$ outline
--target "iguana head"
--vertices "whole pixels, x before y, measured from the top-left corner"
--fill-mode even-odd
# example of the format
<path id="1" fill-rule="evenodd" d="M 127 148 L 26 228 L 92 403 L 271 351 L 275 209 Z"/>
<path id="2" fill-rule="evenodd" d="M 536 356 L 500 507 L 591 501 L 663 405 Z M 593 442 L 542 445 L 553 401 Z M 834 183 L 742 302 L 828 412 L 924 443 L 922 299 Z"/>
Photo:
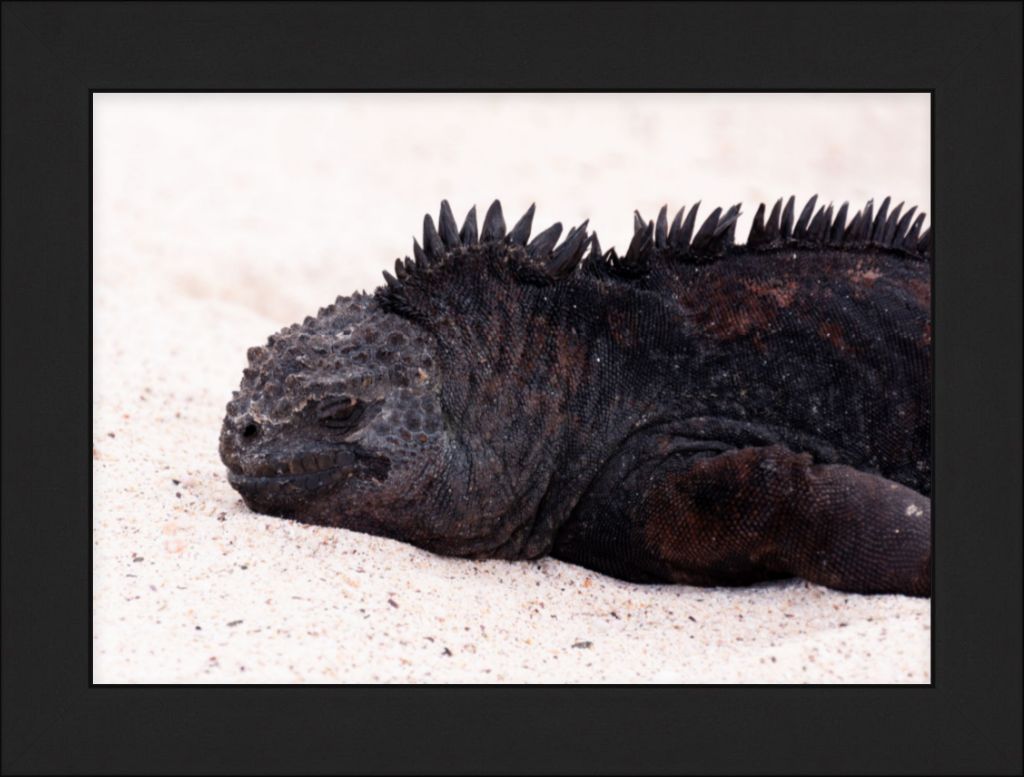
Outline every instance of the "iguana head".
<path id="1" fill-rule="evenodd" d="M 241 385 L 228 405 L 220 439 L 220 455 L 228 470 L 228 480 L 253 510 L 313 522 L 371 530 L 381 535 L 394 533 L 381 519 L 394 513 L 396 522 L 409 512 L 404 503 L 423 496 L 428 480 L 444 467 L 445 439 L 430 335 L 399 316 L 383 311 L 371 296 L 342 297 L 313 317 L 271 336 L 265 346 L 250 349 Z"/>
<path id="2" fill-rule="evenodd" d="M 549 478 L 554 477 L 558 439 L 570 426 L 561 423 L 585 353 L 576 341 L 584 334 L 562 335 L 551 348 L 532 348 L 522 334 L 550 313 L 553 302 L 548 285 L 575 271 L 589 242 L 585 224 L 571 231 L 558 249 L 559 223 L 529 239 L 533 207 L 507 233 L 499 202 L 490 207 L 478 233 L 474 208 L 460 231 L 445 201 L 437 229 L 429 216 L 425 217 L 422 247 L 414 242 L 413 257 L 398 261 L 377 294 L 341 298 L 317 314 L 270 337 L 266 345 L 250 349 L 240 388 L 229 403 L 220 438 L 220 455 L 228 470 L 228 480 L 254 511 L 387 536 L 453 555 L 541 553 L 550 541 L 550 532 L 537 534 L 532 527 Z"/>

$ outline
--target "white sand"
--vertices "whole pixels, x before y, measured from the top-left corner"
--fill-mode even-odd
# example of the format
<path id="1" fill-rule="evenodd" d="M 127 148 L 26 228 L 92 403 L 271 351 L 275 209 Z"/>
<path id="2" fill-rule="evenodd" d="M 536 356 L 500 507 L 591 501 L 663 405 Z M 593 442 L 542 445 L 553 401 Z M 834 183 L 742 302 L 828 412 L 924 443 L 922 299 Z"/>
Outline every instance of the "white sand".
<path id="1" fill-rule="evenodd" d="M 534 563 L 476 562 L 438 557 L 404 544 L 341 530 L 310 527 L 250 513 L 227 483 L 216 451 L 225 402 L 239 381 L 247 347 L 345 293 L 378 285 L 381 271 L 406 253 L 425 213 L 446 196 L 459 214 L 500 196 L 511 220 L 536 200 L 538 228 L 557 219 L 568 225 L 589 217 L 605 246 L 627 244 L 633 207 L 652 219 L 661 204 L 746 205 L 738 234 L 745 235 L 757 203 L 790 193 L 856 203 L 890 194 L 929 210 L 928 98 L 924 96 L 503 95 L 98 95 L 95 102 L 94 427 L 94 678 L 95 682 L 412 682 L 921 683 L 930 681 L 930 601 L 917 598 L 850 596 L 798 581 L 741 589 L 632 585 L 549 559 Z"/>

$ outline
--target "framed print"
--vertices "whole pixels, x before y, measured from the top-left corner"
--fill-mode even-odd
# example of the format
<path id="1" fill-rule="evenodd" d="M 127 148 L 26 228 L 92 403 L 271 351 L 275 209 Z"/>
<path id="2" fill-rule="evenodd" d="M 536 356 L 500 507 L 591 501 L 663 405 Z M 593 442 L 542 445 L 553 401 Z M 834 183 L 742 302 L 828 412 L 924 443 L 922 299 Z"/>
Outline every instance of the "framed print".
<path id="1" fill-rule="evenodd" d="M 1016 4 L 330 3 L 305 4 L 3 4 L 3 768 L 5 773 L 144 772 L 1020 772 L 1020 6 Z M 469 452 L 458 479 L 417 452 L 451 430 Z M 758 515 L 761 529 L 722 553 L 715 522 L 728 503 L 731 529 Z M 771 516 L 797 513 L 828 530 L 775 536 Z M 543 307 L 517 332 L 511 300 L 544 303 L 548 293 L 568 306 Z M 433 279 L 469 268 L 440 313 Z M 843 368 L 889 345 L 900 355 L 860 373 Z M 887 375 L 869 414 L 855 378 Z M 902 251 L 904 264 L 841 264 L 850 246 L 884 263 Z M 678 396 L 660 388 L 677 368 L 696 376 Z M 573 297 L 585 269 L 609 295 Z M 505 523 L 513 501 L 549 522 Z M 443 338 L 416 342 L 423 321 L 453 327 Z M 781 446 L 796 456 L 747 459 L 741 451 Z M 781 272 L 788 248 L 820 260 Z M 802 340 L 788 324 L 823 309 Z M 556 531 L 558 509 L 576 518 L 572 538 Z M 843 428 L 837 436 L 809 418 L 817 408 Z M 829 566 L 877 547 L 855 571 Z M 693 423 L 730 412 L 748 426 Z M 610 451 L 600 447 L 621 428 L 637 433 Z M 925 340 L 933 379 L 920 391 Z M 688 515 L 686 542 L 669 518 Z"/>

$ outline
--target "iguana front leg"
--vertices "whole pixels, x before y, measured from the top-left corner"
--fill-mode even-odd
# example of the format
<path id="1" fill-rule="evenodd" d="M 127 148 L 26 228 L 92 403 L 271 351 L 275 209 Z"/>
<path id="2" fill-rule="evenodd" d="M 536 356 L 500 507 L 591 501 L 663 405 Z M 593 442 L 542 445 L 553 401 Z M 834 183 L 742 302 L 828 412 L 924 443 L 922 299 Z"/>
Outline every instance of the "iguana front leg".
<path id="1" fill-rule="evenodd" d="M 930 499 L 900 484 L 839 464 L 814 464 L 811 456 L 776 445 L 709 454 L 644 460 L 610 490 L 582 505 L 583 512 L 567 533 L 555 555 L 635 580 L 661 580 L 703 585 L 740 585 L 774 578 L 796 576 L 840 590 L 862 593 L 899 593 L 927 597 L 931 586 Z M 603 537 L 617 535 L 621 562 L 615 562 Z M 619 531 L 610 527 L 621 521 Z"/>

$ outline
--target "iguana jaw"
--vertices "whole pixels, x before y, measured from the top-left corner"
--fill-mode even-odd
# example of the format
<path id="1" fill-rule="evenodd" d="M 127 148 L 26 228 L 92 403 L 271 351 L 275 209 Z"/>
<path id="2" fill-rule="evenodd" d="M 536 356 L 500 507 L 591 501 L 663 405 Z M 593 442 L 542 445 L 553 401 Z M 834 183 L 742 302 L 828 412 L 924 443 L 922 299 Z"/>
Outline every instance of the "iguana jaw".
<path id="1" fill-rule="evenodd" d="M 224 462 L 228 468 L 228 481 L 240 494 L 249 507 L 258 512 L 279 515 L 300 513 L 309 502 L 342 485 L 354 476 L 365 477 L 382 480 L 387 478 L 389 463 L 386 458 L 370 455 L 353 447 L 346 447 L 342 449 L 310 452 L 285 458 L 264 458 L 248 460 L 225 458 Z"/>

